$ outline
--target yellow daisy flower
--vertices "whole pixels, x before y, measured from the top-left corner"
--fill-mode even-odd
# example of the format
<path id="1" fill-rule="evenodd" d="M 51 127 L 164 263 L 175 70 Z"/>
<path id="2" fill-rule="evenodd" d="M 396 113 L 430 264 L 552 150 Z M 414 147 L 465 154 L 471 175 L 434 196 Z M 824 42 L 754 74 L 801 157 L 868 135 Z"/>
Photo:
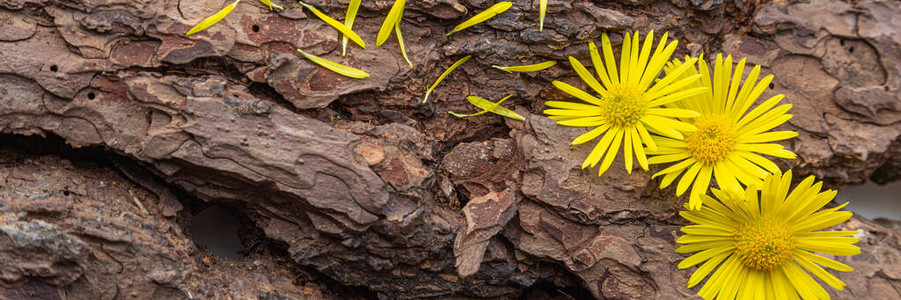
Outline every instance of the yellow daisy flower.
<path id="1" fill-rule="evenodd" d="M 604 158 L 599 170 L 599 177 L 608 169 L 623 144 L 626 170 L 630 173 L 633 165 L 633 150 L 641 168 L 649 170 L 643 144 L 652 149 L 657 149 L 649 131 L 676 139 L 683 139 L 681 132 L 694 131 L 696 126 L 674 119 L 698 117 L 698 113 L 688 109 L 660 107 L 701 93 L 709 88 L 704 87 L 684 88 L 701 77 L 695 73 L 681 77 L 693 68 L 694 59 L 675 69 L 660 80 L 656 80 L 677 46 L 677 41 L 667 44 L 666 32 L 652 54 L 653 31 L 650 31 L 641 46 L 638 34 L 625 34 L 618 71 L 610 42 L 606 34 L 602 35 L 603 60 L 594 43 L 589 43 L 590 55 L 600 82 L 575 58 L 569 56 L 569 61 L 577 74 L 599 97 L 559 81 L 554 81 L 553 86 L 585 102 L 548 101 L 544 104 L 550 108 L 543 111 L 561 126 L 595 127 L 590 131 L 576 138 L 571 144 L 576 145 L 584 143 L 603 135 L 583 163 L 582 168 L 593 167 Z"/>
<path id="2" fill-rule="evenodd" d="M 668 187 L 679 175 L 684 173 L 676 188 L 676 193 L 680 196 L 691 186 L 689 205 L 690 209 L 699 209 L 701 205 L 700 195 L 706 194 L 711 178 L 715 178 L 720 188 L 736 190 L 756 182 L 768 174 L 780 172 L 776 164 L 758 154 L 790 159 L 797 158 L 794 153 L 773 142 L 797 137 L 797 131 L 768 131 L 788 121 L 793 115 L 787 114 L 792 104 L 785 104 L 775 107 L 783 98 L 782 94 L 770 98 L 749 111 L 749 109 L 769 85 L 773 78 L 770 74 L 757 83 L 761 66 L 755 66 L 741 85 L 746 59 L 741 60 L 734 69 L 731 56 L 726 57 L 725 62 L 719 54 L 715 62 L 712 78 L 704 58 L 698 60 L 699 72 L 702 77 L 688 86 L 695 87 L 710 87 L 707 91 L 684 101 L 669 103 L 667 107 L 693 110 L 702 114 L 696 118 L 683 120 L 697 126 L 697 131 L 685 133 L 685 138 L 661 137 L 652 137 L 659 149 L 650 149 L 647 154 L 653 156 L 647 162 L 651 164 L 676 163 L 656 173 L 653 177 L 664 175 L 659 188 Z M 687 64 L 675 60 L 667 69 L 675 71 Z"/>
<path id="3" fill-rule="evenodd" d="M 837 290 L 842 290 L 846 284 L 828 272 L 823 267 L 845 272 L 854 271 L 850 266 L 813 253 L 850 256 L 860 254 L 860 248 L 853 245 L 859 239 L 853 237 L 859 231 L 817 231 L 848 221 L 853 213 L 839 210 L 848 202 L 837 207 L 819 210 L 836 196 L 836 190 L 821 192 L 822 182 L 814 182 L 813 176 L 805 179 L 789 192 L 792 175 L 790 170 L 784 174 L 778 172 L 767 175 L 760 185 L 754 184 L 744 191 L 712 190 L 718 200 L 706 195 L 701 196 L 703 204 L 699 210 L 680 211 L 680 215 L 696 224 L 682 227 L 683 236 L 676 241 L 682 245 L 676 253 L 695 253 L 679 263 L 679 270 L 701 264 L 689 279 L 687 287 L 691 288 L 713 273 L 697 294 L 706 299 L 829 299 L 827 292 L 812 278 L 811 274 Z"/>

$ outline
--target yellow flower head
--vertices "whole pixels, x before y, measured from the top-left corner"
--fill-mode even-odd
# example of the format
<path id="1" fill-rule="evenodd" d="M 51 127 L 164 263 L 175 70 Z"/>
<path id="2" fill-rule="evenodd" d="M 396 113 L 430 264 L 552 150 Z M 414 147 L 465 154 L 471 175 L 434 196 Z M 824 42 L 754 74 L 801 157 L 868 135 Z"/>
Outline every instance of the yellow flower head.
<path id="1" fill-rule="evenodd" d="M 741 184 L 747 186 L 760 180 L 769 173 L 778 173 L 779 169 L 774 162 L 758 154 L 790 159 L 796 158 L 795 154 L 772 142 L 793 138 L 798 132 L 788 131 L 767 132 L 787 121 L 793 116 L 787 113 L 791 107 L 790 103 L 776 106 L 784 96 L 780 94 L 768 99 L 753 109 L 748 110 L 771 82 L 772 74 L 757 82 L 760 71 L 759 65 L 754 67 L 741 85 L 746 59 L 741 60 L 734 69 L 731 55 L 724 60 L 719 54 L 716 59 L 712 78 L 704 59 L 699 59 L 698 64 L 701 78 L 690 85 L 696 87 L 710 87 L 707 91 L 684 101 L 669 103 L 667 107 L 693 110 L 700 113 L 700 117 L 683 120 L 693 124 L 698 130 L 685 133 L 685 138 L 654 137 L 654 142 L 660 147 L 648 151 L 650 164 L 677 163 L 657 173 L 653 177 L 663 175 L 660 189 L 670 185 L 679 175 L 683 174 L 676 188 L 676 194 L 681 196 L 691 185 L 689 204 L 690 209 L 699 209 L 701 205 L 700 195 L 706 194 L 712 177 L 722 189 L 741 190 Z M 685 64 L 676 60 L 666 69 L 675 71 Z"/>
<path id="2" fill-rule="evenodd" d="M 848 221 L 853 214 L 848 211 L 838 211 L 848 203 L 832 208 L 819 210 L 836 196 L 834 189 L 821 192 L 822 182 L 815 182 L 812 176 L 800 182 L 793 191 L 789 191 L 792 175 L 790 170 L 784 174 L 778 172 L 767 175 L 760 185 L 754 184 L 744 191 L 712 189 L 717 199 L 701 194 L 702 204 L 700 210 L 681 211 L 679 215 L 696 224 L 682 227 L 683 236 L 676 241 L 682 245 L 676 253 L 695 253 L 679 263 L 679 270 L 702 264 L 688 280 L 688 288 L 698 284 L 712 272 L 711 276 L 697 294 L 706 299 L 799 299 L 829 299 L 829 294 L 810 276 L 810 273 L 835 289 L 842 290 L 846 284 L 826 271 L 823 267 L 845 272 L 854 271 L 850 266 L 813 253 L 850 256 L 859 254 L 861 249 L 853 245 L 859 240 L 853 237 L 859 231 L 818 231 Z"/>
<path id="3" fill-rule="evenodd" d="M 677 46 L 677 41 L 667 44 L 667 33 L 663 36 L 652 54 L 653 31 L 650 31 L 642 46 L 637 33 L 631 36 L 627 33 L 624 38 L 619 68 L 617 69 L 610 41 L 606 34 L 602 36 L 603 60 L 594 43 L 589 43 L 591 58 L 599 79 L 595 79 L 581 63 L 573 57 L 568 58 L 577 74 L 599 97 L 559 81 L 554 81 L 553 86 L 585 102 L 548 101 L 544 104 L 551 108 L 543 111 L 561 126 L 593 127 L 595 128 L 575 139 L 573 145 L 585 143 L 603 135 L 583 163 L 582 168 L 593 167 L 604 158 L 599 171 L 599 177 L 608 169 L 619 150 L 623 144 L 626 170 L 631 173 L 633 162 L 633 150 L 642 169 L 648 170 L 648 163 L 644 150 L 643 143 L 650 149 L 657 149 L 650 133 L 660 134 L 675 139 L 683 139 L 681 132 L 689 132 L 696 129 L 693 125 L 674 119 L 698 117 L 698 112 L 680 108 L 664 108 L 660 107 L 704 92 L 708 87 L 684 88 L 701 77 L 694 72 L 686 76 L 681 76 L 693 68 L 694 59 L 676 68 L 660 80 L 656 80 Z"/>

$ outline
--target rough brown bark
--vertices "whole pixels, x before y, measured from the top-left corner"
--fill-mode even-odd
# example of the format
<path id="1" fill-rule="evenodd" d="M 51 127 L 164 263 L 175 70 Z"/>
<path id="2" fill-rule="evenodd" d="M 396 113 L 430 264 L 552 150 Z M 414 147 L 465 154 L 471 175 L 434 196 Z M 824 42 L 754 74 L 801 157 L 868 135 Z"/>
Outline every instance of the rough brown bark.
<path id="1" fill-rule="evenodd" d="M 60 136 L 69 144 L 118 157 L 111 166 L 72 164 L 54 155 L 37 157 L 18 147 L 7 147 L 0 170 L 0 294 L 6 297 L 85 298 L 234 298 L 321 295 L 323 287 L 298 279 L 323 274 L 323 280 L 367 289 L 386 299 L 437 296 L 514 297 L 535 286 L 556 285 L 555 296 L 584 292 L 598 298 L 684 298 L 697 292 L 684 287 L 691 270 L 676 270 L 675 239 L 683 222 L 676 214 L 681 202 L 643 171 L 614 168 L 602 177 L 578 168 L 589 148 L 568 146 L 583 129 L 562 128 L 540 115 L 544 101 L 565 97 L 548 84 L 554 79 L 580 84 L 565 63 L 541 73 L 511 75 L 488 68 L 491 64 L 508 65 L 587 56 L 586 42 L 608 31 L 616 42 L 624 30 L 665 30 L 680 41 L 679 55 L 720 52 L 746 58 L 777 78 L 764 96 L 785 93 L 795 116 L 785 127 L 801 133 L 787 145 L 801 157 L 781 165 L 803 175 L 813 174 L 835 187 L 862 183 L 869 177 L 884 183 L 901 177 L 901 4 L 894 2 L 756 3 L 711 1 L 550 1 L 545 31 L 537 32 L 537 1 L 516 1 L 514 8 L 490 21 L 445 39 L 444 32 L 491 1 L 428 0 L 409 3 L 402 28 L 415 68 L 408 69 L 392 39 L 382 47 L 350 48 L 348 58 L 339 58 L 339 34 L 292 3 L 285 1 L 286 10 L 275 14 L 256 1 L 244 1 L 220 24 L 189 38 L 183 35 L 192 25 L 221 8 L 222 1 L 143 1 L 98 0 L 85 2 L 0 0 L 0 128 L 4 134 Z M 241 212 L 263 240 L 286 248 L 226 264 L 207 263 L 184 231 L 191 199 L 227 204 Z M 856 218 L 842 228 L 863 231 L 861 256 L 837 259 L 856 268 L 856 272 L 835 274 L 849 284 L 845 291 L 830 291 L 835 298 L 892 299 L 901 294 L 901 253 L 898 227 Z M 464 95 L 496 99 L 513 92 L 517 111 L 528 118 L 523 123 L 488 115 L 461 121 L 444 112 L 472 110 Z M 296 47 L 371 71 L 372 78 L 354 81 L 316 67 L 296 54 Z M 353 29 L 371 43 L 391 2 L 366 0 Z M 424 105 L 419 103 L 425 89 L 443 69 L 465 53 L 476 57 L 448 78 Z M 333 16 L 341 16 L 347 4 L 340 1 L 308 1 Z"/>

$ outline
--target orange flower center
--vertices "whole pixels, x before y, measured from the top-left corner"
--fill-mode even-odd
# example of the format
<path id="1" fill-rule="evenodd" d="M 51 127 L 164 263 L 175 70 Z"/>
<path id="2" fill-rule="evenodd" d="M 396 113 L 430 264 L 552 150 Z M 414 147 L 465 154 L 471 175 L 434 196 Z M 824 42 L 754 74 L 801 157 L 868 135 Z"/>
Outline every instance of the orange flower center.
<path id="1" fill-rule="evenodd" d="M 731 121 L 728 117 L 720 115 L 712 115 L 708 116 L 702 116 L 696 119 L 694 124 L 699 130 L 687 134 L 686 141 L 689 152 L 693 157 L 706 164 L 713 164 L 726 158 L 733 152 L 737 139 L 737 134 L 732 125 Z"/>
<path id="2" fill-rule="evenodd" d="M 734 235 L 735 241 L 735 252 L 742 261 L 746 267 L 758 270 L 772 270 L 789 260 L 795 247 L 795 240 L 794 235 L 788 227 L 780 221 L 772 218 L 760 217 L 760 218 L 747 221 L 740 226 Z"/>

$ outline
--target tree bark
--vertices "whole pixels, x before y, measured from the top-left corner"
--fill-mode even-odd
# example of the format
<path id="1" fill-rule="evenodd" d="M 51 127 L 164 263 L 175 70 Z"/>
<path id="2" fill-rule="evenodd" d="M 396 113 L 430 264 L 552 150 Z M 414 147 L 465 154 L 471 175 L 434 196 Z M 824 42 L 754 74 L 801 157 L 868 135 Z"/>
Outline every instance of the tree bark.
<path id="1" fill-rule="evenodd" d="M 901 178 L 901 3 L 880 1 L 758 4 L 744 1 L 550 1 L 544 32 L 537 30 L 537 1 L 517 1 L 511 10 L 487 22 L 445 38 L 443 33 L 493 2 L 444 0 L 410 1 L 401 26 L 414 67 L 409 69 L 392 39 L 381 47 L 348 45 L 348 56 L 340 57 L 340 35 L 296 3 L 284 1 L 285 11 L 272 12 L 260 2 L 244 1 L 220 23 L 191 37 L 183 36 L 193 25 L 222 8 L 222 1 L 144 1 L 96 0 L 87 2 L 0 0 L 0 131 L 10 135 L 38 135 L 28 143 L 7 145 L 0 154 L 0 294 L 7 298 L 212 298 L 345 297 L 350 285 L 387 299 L 438 296 L 505 297 L 686 298 L 698 292 L 685 286 L 692 270 L 677 270 L 676 239 L 684 222 L 677 214 L 682 202 L 644 171 L 613 168 L 602 177 L 579 167 L 590 147 L 569 145 L 585 129 L 563 128 L 541 115 L 544 101 L 567 98 L 549 84 L 553 79 L 579 85 L 578 78 L 565 63 L 539 73 L 508 74 L 489 67 L 574 58 L 587 62 L 588 44 L 607 32 L 618 46 L 624 31 L 666 31 L 680 43 L 675 56 L 724 53 L 759 65 L 776 79 L 761 98 L 784 93 L 795 117 L 783 127 L 801 134 L 786 144 L 800 158 L 779 163 L 799 178 L 815 175 L 833 189 L 862 183 L 869 178 L 884 183 Z M 836 258 L 856 271 L 834 274 L 849 284 L 844 291 L 827 290 L 837 299 L 898 299 L 901 288 L 901 253 L 898 224 L 854 217 L 842 230 L 863 230 L 860 256 Z M 185 233 L 196 207 L 204 203 L 225 204 L 238 212 L 267 249 L 241 260 L 210 259 Z M 509 94 L 524 122 L 488 115 L 461 120 L 445 113 L 474 111 L 464 98 L 469 94 L 495 100 Z M 370 43 L 392 3 L 388 1 L 364 1 L 353 29 Z M 364 80 L 347 79 L 310 63 L 295 52 L 297 48 L 368 71 L 373 76 Z M 450 75 L 422 105 L 424 90 L 453 62 L 469 53 L 475 57 Z M 343 16 L 347 4 L 342 1 L 308 1 L 333 17 Z M 56 135 L 77 150 L 28 151 L 28 145 L 51 143 Z"/>

